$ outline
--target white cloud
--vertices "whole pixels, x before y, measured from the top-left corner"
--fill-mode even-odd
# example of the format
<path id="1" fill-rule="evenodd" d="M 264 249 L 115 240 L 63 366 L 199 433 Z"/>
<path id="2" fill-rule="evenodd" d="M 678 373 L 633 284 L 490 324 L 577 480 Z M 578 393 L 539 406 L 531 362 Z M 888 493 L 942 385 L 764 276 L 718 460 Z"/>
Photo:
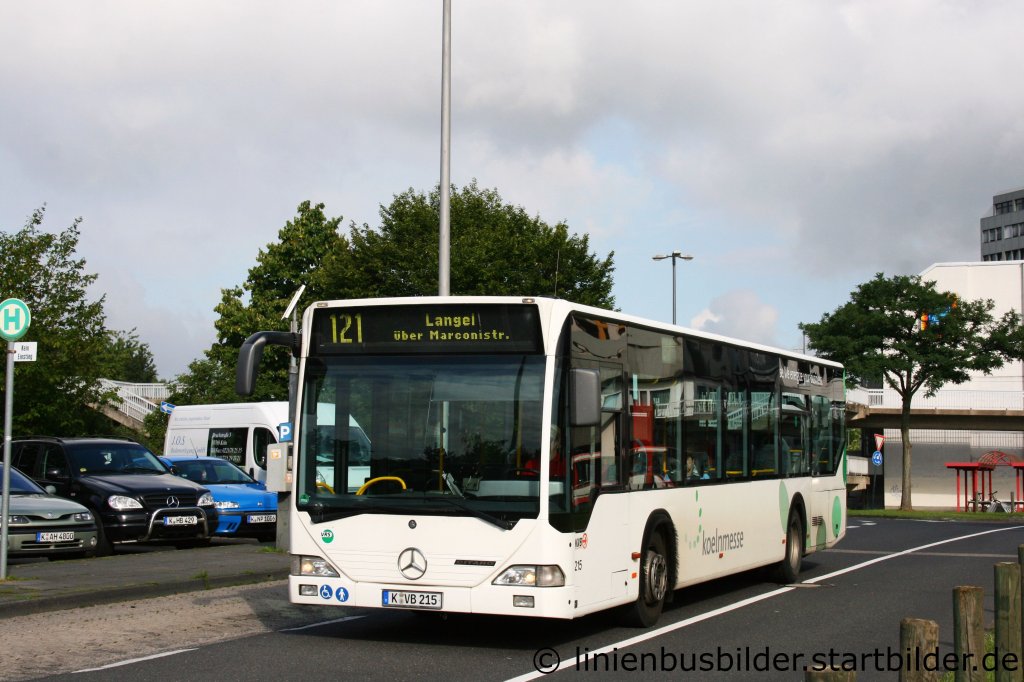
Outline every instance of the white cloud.
<path id="1" fill-rule="evenodd" d="M 691 326 L 696 329 L 731 337 L 757 342 L 768 345 L 778 345 L 776 324 L 779 316 L 775 307 L 762 301 L 756 292 L 747 290 L 735 290 L 716 297 L 711 301 L 709 307 L 697 314 L 691 321 Z"/>
<path id="2" fill-rule="evenodd" d="M 668 266 L 651 264 L 652 254 L 680 247 L 696 257 L 678 270 L 679 319 L 713 313 L 701 323 L 753 340 L 787 339 L 797 322 L 815 320 L 876 271 L 914 273 L 935 262 L 978 258 L 978 222 L 994 193 L 1022 186 L 1024 67 L 1017 45 L 1024 5 L 1007 0 L 820 3 L 812 0 L 620 4 L 606 0 L 520 1 L 475 0 L 453 8 L 452 179 L 461 186 L 473 178 L 529 212 L 589 234 L 594 251 L 616 251 L 616 300 L 625 311 L 665 319 L 671 314 Z M 414 0 L 274 3 L 267 0 L 155 3 L 68 0 L 5 6 L 0 35 L 8 57 L 0 66 L 0 230 L 17 230 L 35 207 L 48 202 L 47 224 L 58 230 L 79 214 L 84 217 L 81 251 L 108 294 L 108 317 L 153 346 L 162 375 L 175 375 L 208 344 L 220 288 L 240 284 L 257 256 L 304 199 L 326 202 L 328 213 L 375 226 L 378 206 L 409 187 L 427 191 L 439 181 L 441 5 Z M 736 294 L 753 291 L 773 317 Z M 749 305 L 747 324 L 733 324 L 741 305 Z"/>

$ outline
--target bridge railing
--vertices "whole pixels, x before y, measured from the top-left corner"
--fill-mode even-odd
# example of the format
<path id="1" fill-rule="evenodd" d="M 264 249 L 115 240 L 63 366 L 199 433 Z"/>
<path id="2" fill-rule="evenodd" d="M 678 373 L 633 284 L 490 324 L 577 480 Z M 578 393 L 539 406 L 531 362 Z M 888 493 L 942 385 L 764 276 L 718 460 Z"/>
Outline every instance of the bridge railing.
<path id="1" fill-rule="evenodd" d="M 100 387 L 104 392 L 113 391 L 117 397 L 112 404 L 115 409 L 134 420 L 142 422 L 147 415 L 159 409 L 159 403 L 170 395 L 170 388 L 167 384 L 159 383 L 135 383 L 115 381 L 101 378 L 99 382 Z"/>
<path id="2" fill-rule="evenodd" d="M 1024 410 L 1024 391 L 1000 390 L 953 390 L 940 390 L 934 397 L 915 396 L 911 409 L 922 408 L 997 410 Z M 898 393 L 891 389 L 870 389 L 856 388 L 847 391 L 847 402 L 882 408 L 901 408 L 902 400 Z"/>

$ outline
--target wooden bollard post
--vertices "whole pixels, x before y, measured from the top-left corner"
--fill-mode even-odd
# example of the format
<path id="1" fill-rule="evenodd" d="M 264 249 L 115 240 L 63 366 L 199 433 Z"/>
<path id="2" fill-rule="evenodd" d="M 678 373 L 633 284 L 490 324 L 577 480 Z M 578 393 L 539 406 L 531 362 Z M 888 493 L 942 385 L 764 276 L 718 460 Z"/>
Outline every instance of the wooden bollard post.
<path id="1" fill-rule="evenodd" d="M 856 682 L 856 671 L 847 671 L 839 669 L 825 669 L 819 670 L 809 669 L 805 669 L 805 682 Z"/>
<path id="2" fill-rule="evenodd" d="M 1021 654 L 1022 646 L 1021 623 L 1021 605 L 1020 564 L 1015 562 L 999 562 L 994 565 L 995 585 L 994 599 L 995 605 L 995 678 L 997 682 L 1021 681 Z"/>
<path id="3" fill-rule="evenodd" d="M 973 586 L 958 586 L 953 589 L 954 637 L 954 650 L 959 664 L 954 672 L 954 682 L 985 682 L 985 673 L 982 664 L 982 659 L 985 653 L 984 642 L 983 611 L 983 588 Z"/>
<path id="4" fill-rule="evenodd" d="M 930 653 L 937 652 L 938 642 L 938 624 L 930 620 L 910 618 L 904 618 L 900 624 L 900 649 L 904 658 L 899 675 L 900 682 L 937 682 L 941 679 L 938 670 L 925 670 L 923 664 L 925 656 Z"/>

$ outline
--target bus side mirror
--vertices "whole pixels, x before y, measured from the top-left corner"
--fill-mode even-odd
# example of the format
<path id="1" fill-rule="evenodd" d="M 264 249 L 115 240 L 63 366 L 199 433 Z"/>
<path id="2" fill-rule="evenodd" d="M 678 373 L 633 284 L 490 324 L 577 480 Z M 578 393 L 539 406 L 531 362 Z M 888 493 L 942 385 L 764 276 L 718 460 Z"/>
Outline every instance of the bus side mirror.
<path id="1" fill-rule="evenodd" d="M 264 347 L 267 343 L 289 347 L 293 355 L 298 357 L 300 350 L 300 338 L 298 334 L 287 332 L 264 331 L 255 333 L 246 339 L 240 349 L 236 369 L 236 393 L 242 396 L 252 395 L 259 369 Z"/>
<path id="2" fill-rule="evenodd" d="M 600 374 L 599 370 L 575 368 L 570 370 L 570 382 L 571 386 L 570 395 L 570 426 L 600 426 L 601 418 L 601 407 Z"/>

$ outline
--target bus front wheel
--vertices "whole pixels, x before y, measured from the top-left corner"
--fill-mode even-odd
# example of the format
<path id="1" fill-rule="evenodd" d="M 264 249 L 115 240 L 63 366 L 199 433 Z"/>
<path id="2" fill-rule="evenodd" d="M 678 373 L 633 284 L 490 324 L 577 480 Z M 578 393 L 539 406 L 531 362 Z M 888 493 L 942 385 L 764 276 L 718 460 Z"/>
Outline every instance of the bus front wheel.
<path id="1" fill-rule="evenodd" d="M 798 579 L 801 566 L 804 544 L 804 532 L 801 517 L 797 510 L 793 509 L 790 513 L 787 527 L 785 553 L 783 560 L 778 565 L 776 571 L 778 581 L 784 584 L 795 583 Z"/>
<path id="2" fill-rule="evenodd" d="M 623 614 L 625 624 L 636 627 L 651 627 L 658 621 L 663 609 L 668 589 L 669 567 L 665 539 L 660 529 L 654 529 L 645 539 L 640 559 L 641 563 L 639 574 L 640 581 L 638 598 L 634 603 L 627 606 Z"/>

